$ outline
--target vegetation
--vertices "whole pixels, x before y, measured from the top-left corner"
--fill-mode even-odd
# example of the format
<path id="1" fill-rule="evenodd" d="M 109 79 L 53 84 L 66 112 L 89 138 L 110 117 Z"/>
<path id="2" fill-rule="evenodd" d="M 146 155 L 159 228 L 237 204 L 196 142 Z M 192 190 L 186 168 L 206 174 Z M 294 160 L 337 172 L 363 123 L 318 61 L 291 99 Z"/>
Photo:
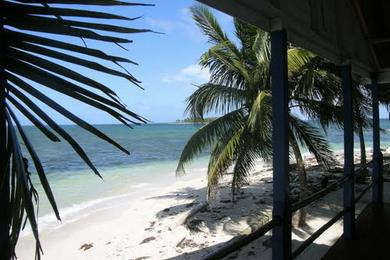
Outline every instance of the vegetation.
<path id="1" fill-rule="evenodd" d="M 186 118 L 182 120 L 178 119 L 177 121 L 176 119 L 176 123 L 198 123 L 203 124 L 208 123 L 215 120 L 217 118 L 215 117 L 208 117 L 206 118 Z"/>
<path id="2" fill-rule="evenodd" d="M 245 178 L 254 166 L 257 159 L 261 158 L 267 160 L 272 157 L 271 137 L 272 125 L 270 64 L 270 43 L 268 34 L 242 21 L 235 19 L 234 24 L 236 39 L 231 40 L 222 29 L 213 15 L 207 8 L 197 5 L 191 10 L 196 23 L 213 46 L 201 56 L 200 64 L 211 72 L 210 81 L 200 86 L 187 100 L 187 113 L 193 118 L 203 119 L 210 112 L 222 115 L 198 130 L 190 139 L 183 150 L 177 169 L 178 174 L 184 173 L 184 166 L 206 148 L 211 147 L 211 153 L 208 168 L 208 194 L 212 195 L 219 181 L 231 168 L 233 173 L 232 184 L 232 195 L 245 182 Z M 339 70 L 337 66 L 307 51 L 290 45 L 288 50 L 290 134 L 290 146 L 299 171 L 300 197 L 306 197 L 309 189 L 306 178 L 306 171 L 302 154 L 302 147 L 313 154 L 319 163 L 328 168 L 336 163 L 325 137 L 320 130 L 297 116 L 296 111 L 308 118 L 319 121 L 321 129 L 325 131 L 333 124 L 343 128 L 342 97 Z M 355 132 L 359 134 L 361 147 L 361 166 L 365 167 L 366 161 L 363 129 L 370 126 L 369 118 L 371 101 L 366 89 L 355 82 L 353 92 Z M 301 211 L 300 226 L 305 223 L 305 213 Z"/>
<path id="3" fill-rule="evenodd" d="M 126 149 L 102 132 L 61 105 L 61 100 L 55 100 L 45 94 L 46 90 L 53 91 L 88 105 L 93 108 L 103 111 L 125 125 L 145 123 L 146 119 L 127 109 L 111 88 L 89 77 L 97 72 L 123 78 L 132 84 L 139 87 L 140 82 L 125 69 L 124 64 L 137 64 L 127 58 L 114 56 L 97 49 L 88 47 L 87 40 L 110 43 L 122 48 L 122 44 L 130 43 L 125 34 L 148 32 L 149 30 L 113 25 L 111 21 L 119 21 L 123 24 L 136 19 L 98 11 L 90 11 L 92 6 L 140 6 L 145 4 L 132 3 L 113 0 L 88 1 L 84 0 L 74 1 L 63 0 L 55 1 L 14 1 L 6 0 L 1 2 L 1 18 L 0 39 L 1 43 L 0 60 L 1 81 L 0 98 L 0 148 L 1 152 L 0 193 L 0 205 L 2 212 L 0 219 L 0 259 L 16 259 L 15 247 L 21 230 L 28 219 L 36 241 L 36 258 L 39 259 L 42 249 L 39 238 L 37 219 L 38 194 L 31 181 L 31 176 L 26 170 L 28 166 L 21 149 L 20 143 L 24 144 L 32 160 L 45 193 L 59 221 L 60 215 L 43 167 L 33 145 L 23 130 L 17 115 L 22 114 L 49 139 L 54 142 L 65 140 L 96 175 L 100 176 L 99 171 L 94 166 L 83 149 L 72 136 L 63 129 L 43 110 L 39 104 L 45 105 L 89 132 L 128 154 Z M 74 68 L 80 66 L 91 70 L 91 75 L 81 74 Z"/>
<path id="4" fill-rule="evenodd" d="M 233 196 L 237 189 L 243 184 L 247 175 L 254 166 L 257 159 L 261 158 L 267 160 L 272 157 L 271 136 L 271 103 L 272 94 L 270 90 L 270 48 L 269 35 L 253 26 L 236 19 L 234 21 L 236 41 L 232 41 L 223 31 L 212 13 L 206 8 L 202 6 L 196 6 L 192 8 L 193 18 L 199 27 L 207 37 L 212 47 L 201 56 L 200 64 L 210 70 L 211 77 L 209 82 L 199 87 L 187 100 L 188 104 L 186 112 L 195 118 L 203 118 L 205 114 L 212 112 L 223 115 L 199 129 L 190 139 L 183 150 L 177 170 L 178 173 L 183 173 L 185 164 L 189 162 L 207 147 L 212 147 L 208 170 L 208 178 L 209 196 L 217 186 L 218 182 L 227 172 L 231 166 L 233 174 L 232 185 Z M 296 161 L 301 169 L 300 180 L 302 195 L 307 191 L 306 174 L 301 149 L 305 148 L 315 156 L 318 162 L 326 167 L 333 165 L 334 161 L 333 155 L 326 140 L 319 129 L 302 120 L 294 113 L 297 109 L 307 116 L 312 119 L 318 119 L 323 127 L 328 126 L 338 115 L 341 108 L 335 101 L 335 96 L 339 88 L 339 80 L 333 73 L 327 73 L 325 64 L 317 57 L 302 49 L 291 47 L 288 52 L 289 65 L 290 103 L 290 142 Z"/>
<path id="5" fill-rule="evenodd" d="M 372 127 L 371 114 L 372 116 L 372 102 L 371 95 L 366 87 L 361 86 L 355 81 L 353 95 L 354 111 L 355 115 L 354 122 L 355 122 L 354 129 L 355 133 L 359 136 L 360 150 L 360 167 L 366 171 L 362 171 L 362 176 L 363 180 L 368 174 L 367 167 L 367 163 L 364 134 L 364 129 Z"/>

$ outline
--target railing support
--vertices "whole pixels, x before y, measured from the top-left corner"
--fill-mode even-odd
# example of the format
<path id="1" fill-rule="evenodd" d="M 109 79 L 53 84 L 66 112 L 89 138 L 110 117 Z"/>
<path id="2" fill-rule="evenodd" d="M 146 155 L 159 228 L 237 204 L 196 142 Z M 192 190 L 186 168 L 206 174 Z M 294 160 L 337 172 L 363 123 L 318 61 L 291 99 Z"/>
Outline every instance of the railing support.
<path id="1" fill-rule="evenodd" d="M 344 217 L 344 239 L 350 240 L 354 237 L 355 225 L 354 181 L 354 144 L 353 121 L 353 113 L 352 90 L 352 82 L 351 65 L 342 65 L 341 68 L 342 88 L 343 96 L 343 102 L 344 132 L 344 175 L 347 179 L 344 185 L 344 198 L 343 202 L 345 214 Z"/>
<path id="2" fill-rule="evenodd" d="M 272 256 L 273 260 L 291 259 L 291 205 L 289 199 L 289 143 L 288 139 L 289 131 L 288 96 L 287 51 L 287 39 L 286 32 L 284 29 L 271 32 L 271 58 L 272 92 L 272 117 L 273 133 L 272 137 L 273 147 L 273 218 L 281 222 L 273 228 L 272 237 Z"/>
<path id="3" fill-rule="evenodd" d="M 372 175 L 373 183 L 372 203 L 383 203 L 383 187 L 382 164 L 382 155 L 380 149 L 380 128 L 379 113 L 378 90 L 378 86 L 377 81 L 375 75 L 372 78 L 372 83 L 371 87 L 372 95 L 373 122 L 373 171 Z"/>

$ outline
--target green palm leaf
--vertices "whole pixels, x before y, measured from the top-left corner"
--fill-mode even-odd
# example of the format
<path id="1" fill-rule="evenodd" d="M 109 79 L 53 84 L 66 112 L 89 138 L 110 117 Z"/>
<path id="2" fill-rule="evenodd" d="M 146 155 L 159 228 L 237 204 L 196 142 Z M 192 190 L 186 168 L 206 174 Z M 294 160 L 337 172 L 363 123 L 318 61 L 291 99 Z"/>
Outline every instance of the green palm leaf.
<path id="1" fill-rule="evenodd" d="M 207 83 L 200 86 L 191 96 L 186 99 L 187 105 L 185 112 L 189 114 L 195 118 L 202 118 L 206 114 L 212 112 L 223 114 L 225 114 L 233 110 L 243 106 L 246 102 L 246 92 L 242 90 L 226 86 L 209 83 Z"/>
<path id="2" fill-rule="evenodd" d="M 217 140 L 214 145 L 210 158 L 209 162 L 207 175 L 208 177 L 208 196 L 213 198 L 213 195 L 221 178 L 225 175 L 229 167 L 233 165 L 234 162 L 237 158 L 237 150 L 239 146 L 245 130 L 245 125 L 240 126 L 238 125 L 235 127 L 233 127 Z"/>
<path id="3" fill-rule="evenodd" d="M 290 116 L 290 129 L 294 136 L 290 138 L 294 138 L 300 142 L 301 146 L 306 147 L 309 151 L 311 153 L 316 157 L 316 160 L 327 168 L 330 168 L 336 164 L 332 150 L 331 150 L 327 141 L 321 133 L 319 129 L 300 119 L 294 116 Z"/>
<path id="4" fill-rule="evenodd" d="M 105 12 L 87 10 L 94 6 L 149 6 L 149 4 L 110 0 L 57 0 L 45 1 L 23 0 L 5 0 L 1 2 L 2 23 L 0 29 L 2 48 L 0 58 L 2 88 L 0 94 L 0 141 L 2 153 L 0 179 L 1 206 L 5 213 L 0 222 L 0 239 L 0 259 L 15 259 L 15 246 L 24 223 L 27 218 L 36 240 L 36 258 L 39 259 L 42 251 L 39 239 L 37 215 L 35 209 L 38 204 L 38 194 L 32 184 L 30 173 L 26 170 L 28 166 L 19 143 L 24 143 L 45 193 L 58 219 L 60 219 L 60 214 L 42 164 L 32 142 L 24 131 L 17 116 L 16 111 L 20 112 L 50 140 L 55 142 L 66 141 L 97 176 L 101 175 L 77 141 L 42 110 L 31 98 L 32 97 L 72 121 L 83 129 L 128 154 L 126 149 L 104 133 L 63 106 L 60 101 L 47 96 L 38 85 L 86 104 L 91 107 L 105 112 L 120 122 L 131 128 L 133 124 L 147 123 L 146 119 L 134 112 L 128 110 L 110 86 L 101 83 L 89 75 L 80 73 L 68 64 L 80 66 L 92 71 L 126 79 L 132 85 L 140 87 L 140 82 L 126 69 L 125 64 L 138 64 L 130 59 L 108 54 L 98 49 L 88 47 L 86 40 L 92 40 L 114 44 L 124 48 L 121 44 L 133 42 L 127 36 L 136 33 L 152 32 L 147 29 L 130 27 L 116 24 L 116 21 L 124 21 L 128 23 L 140 17 L 126 17 Z M 74 44 L 74 37 L 81 39 L 84 45 Z M 53 39 L 57 36 L 64 36 L 61 41 Z M 102 65 L 101 61 L 108 61 L 111 65 Z M 4 230 L 8 230 L 8 236 Z"/>
<path id="5" fill-rule="evenodd" d="M 210 147 L 222 136 L 228 133 L 231 128 L 235 128 L 239 127 L 244 116 L 244 109 L 239 109 L 234 111 L 233 111 L 208 123 L 204 126 L 199 129 L 189 140 L 185 146 L 180 157 L 178 165 L 176 172 L 180 174 L 184 173 L 184 166 L 191 161 L 205 149 L 205 148 Z"/>

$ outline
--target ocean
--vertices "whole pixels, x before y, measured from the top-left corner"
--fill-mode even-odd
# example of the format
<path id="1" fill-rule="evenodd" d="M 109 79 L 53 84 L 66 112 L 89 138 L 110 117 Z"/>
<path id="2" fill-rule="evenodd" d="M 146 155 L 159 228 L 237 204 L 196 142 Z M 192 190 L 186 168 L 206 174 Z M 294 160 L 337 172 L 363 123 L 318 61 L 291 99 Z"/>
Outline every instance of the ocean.
<path id="1" fill-rule="evenodd" d="M 50 142 L 34 126 L 26 126 L 25 130 L 36 149 L 45 169 L 63 219 L 76 219 L 81 212 L 97 206 L 125 196 L 134 196 L 138 194 L 148 192 L 148 189 L 165 186 L 179 180 L 201 175 L 205 175 L 208 160 L 206 151 L 196 160 L 187 167 L 187 175 L 176 177 L 175 171 L 182 149 L 189 138 L 201 125 L 195 124 L 184 124 L 167 123 L 136 126 L 132 129 L 119 125 L 97 125 L 96 127 L 103 131 L 130 151 L 130 155 L 125 154 L 106 143 L 93 136 L 77 126 L 63 126 L 83 147 L 103 177 L 102 179 L 95 175 L 65 142 L 57 143 Z M 38 178 L 30 165 L 35 186 L 41 192 L 39 210 L 41 229 L 56 221 L 47 200 L 41 189 Z M 333 150 L 343 150 L 343 133 L 341 129 L 332 128 L 327 131 L 327 137 Z M 386 133 L 390 127 L 389 120 L 383 119 L 380 127 L 385 130 L 381 133 L 381 147 L 385 149 L 390 145 L 390 135 Z M 365 138 L 367 150 L 372 147 L 372 130 L 365 130 Z M 355 148 L 359 149 L 358 137 L 355 137 Z"/>

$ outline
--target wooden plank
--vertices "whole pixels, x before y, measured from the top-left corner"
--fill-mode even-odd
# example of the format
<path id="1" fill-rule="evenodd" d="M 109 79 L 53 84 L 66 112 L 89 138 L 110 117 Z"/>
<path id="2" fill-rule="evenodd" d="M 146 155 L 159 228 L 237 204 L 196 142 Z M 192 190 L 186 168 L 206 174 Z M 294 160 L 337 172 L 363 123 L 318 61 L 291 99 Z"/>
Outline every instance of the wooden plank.
<path id="1" fill-rule="evenodd" d="M 373 121 L 373 162 L 374 160 L 372 177 L 373 179 L 373 186 L 372 203 L 383 203 L 383 178 L 381 168 L 382 170 L 382 155 L 380 149 L 380 128 L 379 113 L 378 90 L 378 84 L 375 76 L 374 75 L 371 86 L 372 96 Z"/>
<path id="2" fill-rule="evenodd" d="M 273 219 L 280 220 L 280 224 L 273 227 L 272 242 L 272 256 L 274 260 L 291 259 L 291 204 L 289 200 L 289 144 L 288 137 L 289 133 L 288 95 L 287 48 L 287 39 L 286 32 L 284 29 L 271 32 L 271 53 L 272 93 L 272 117 L 273 133 L 272 137 L 273 147 Z"/>
<path id="3" fill-rule="evenodd" d="M 366 207 L 359 216 L 356 221 L 356 239 L 347 241 L 341 238 L 329 249 L 322 259 L 325 260 L 366 260 L 370 259 L 381 260 L 390 259 L 390 248 L 388 244 L 390 231 L 390 204 L 387 203 L 383 204 L 371 204 Z"/>
<path id="4" fill-rule="evenodd" d="M 354 144 L 353 121 L 353 113 L 352 90 L 352 82 L 351 65 L 342 65 L 341 68 L 342 85 L 343 97 L 343 105 L 344 109 L 343 113 L 344 119 L 344 176 L 348 179 L 344 184 L 344 192 L 343 201 L 345 213 L 344 218 L 344 238 L 348 240 L 352 239 L 354 237 L 355 215 L 354 190 L 354 180 L 353 176 L 354 170 Z"/>

